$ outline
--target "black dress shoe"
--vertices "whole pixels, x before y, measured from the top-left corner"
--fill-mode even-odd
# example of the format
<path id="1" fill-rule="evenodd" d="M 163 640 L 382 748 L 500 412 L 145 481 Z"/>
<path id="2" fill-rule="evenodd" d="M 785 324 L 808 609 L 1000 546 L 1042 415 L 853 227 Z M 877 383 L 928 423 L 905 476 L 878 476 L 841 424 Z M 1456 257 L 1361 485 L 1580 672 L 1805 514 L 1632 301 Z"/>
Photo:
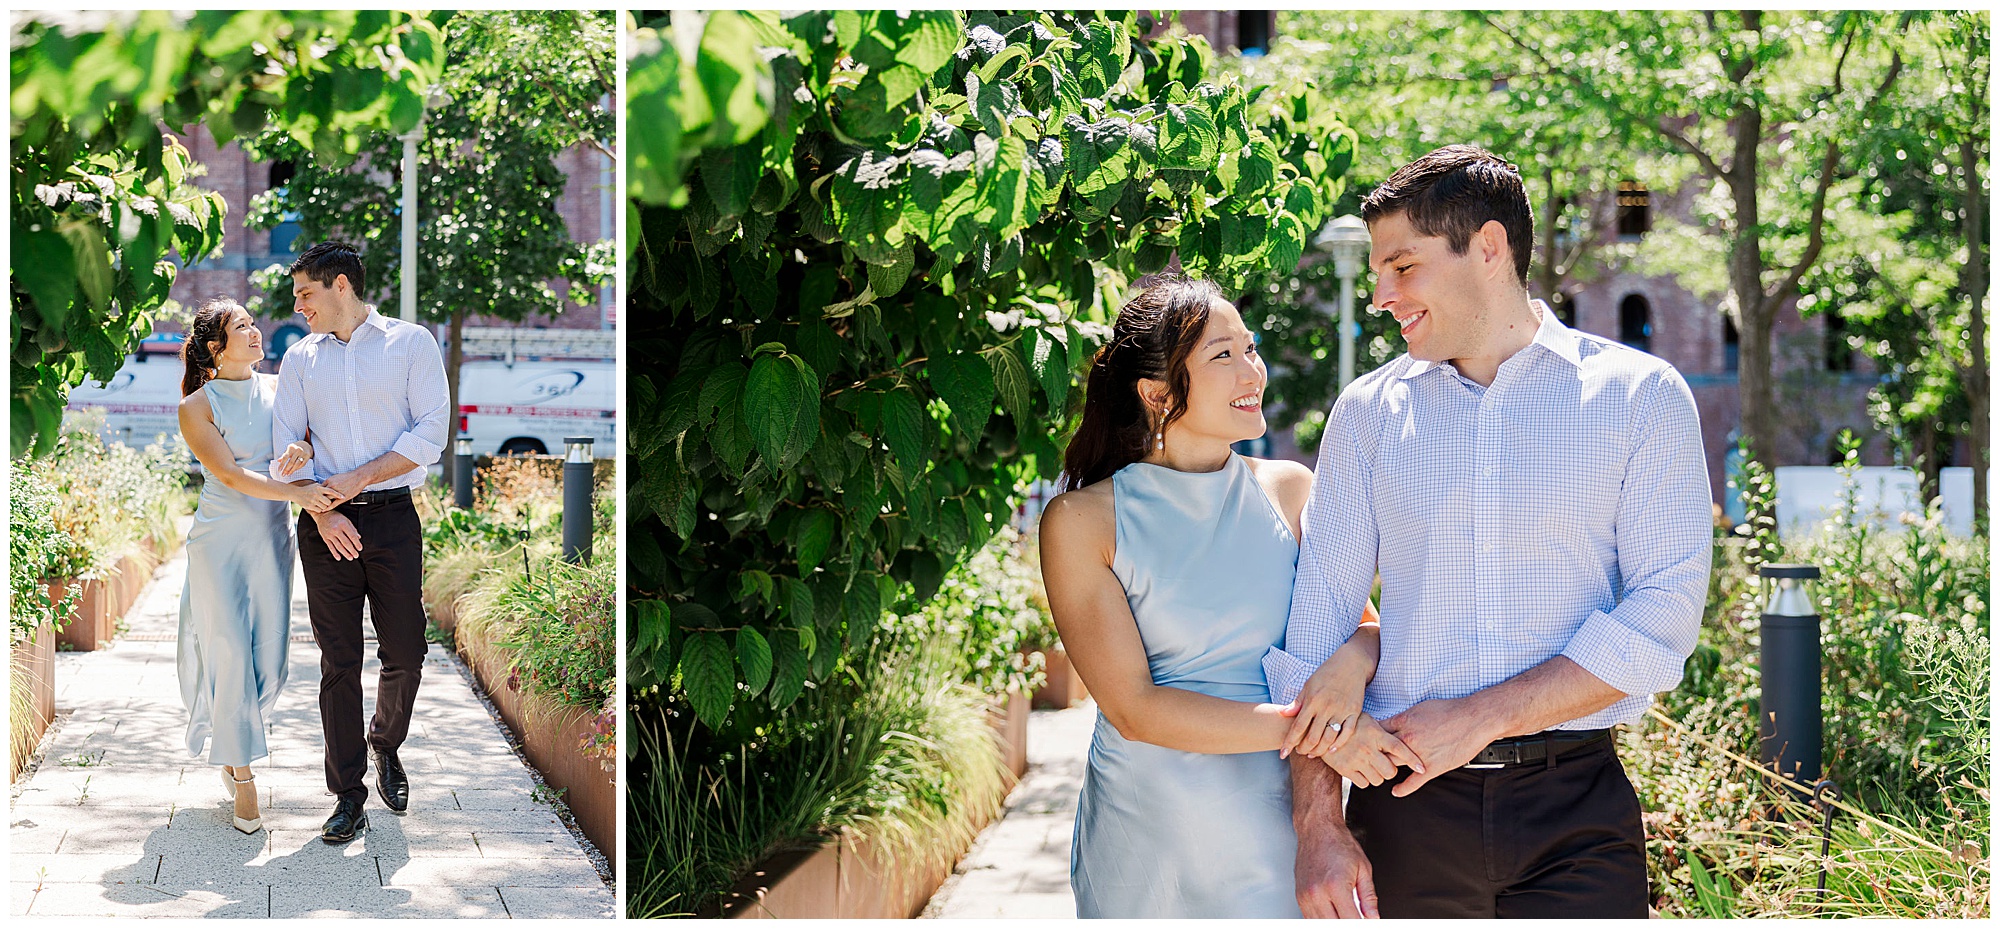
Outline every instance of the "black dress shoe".
<path id="1" fill-rule="evenodd" d="M 367 828 L 368 822 L 361 800 L 342 798 L 337 803 L 335 811 L 324 824 L 322 834 L 323 841 L 329 844 L 344 844 L 355 838 L 359 833 Z"/>
<path id="2" fill-rule="evenodd" d="M 409 781 L 400 762 L 394 752 L 377 750 L 374 754 L 377 774 L 376 786 L 378 796 L 391 811 L 401 814 L 407 810 L 409 797 Z"/>

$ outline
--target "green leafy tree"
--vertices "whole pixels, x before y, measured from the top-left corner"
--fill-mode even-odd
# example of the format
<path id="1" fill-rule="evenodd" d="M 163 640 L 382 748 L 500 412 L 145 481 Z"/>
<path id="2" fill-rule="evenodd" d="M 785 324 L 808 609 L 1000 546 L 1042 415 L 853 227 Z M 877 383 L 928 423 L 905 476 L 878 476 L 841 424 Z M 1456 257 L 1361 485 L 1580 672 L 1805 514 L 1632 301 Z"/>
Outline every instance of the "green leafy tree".
<path id="1" fill-rule="evenodd" d="M 416 288 L 419 317 L 448 324 L 447 377 L 451 409 L 457 409 L 464 323 L 474 314 L 513 320 L 560 313 L 563 299 L 589 304 L 588 287 L 603 283 L 615 266 L 612 242 L 575 242 L 557 208 L 567 180 L 555 160 L 571 147 L 586 146 L 610 157 L 616 118 L 608 103 L 615 88 L 615 21 L 610 13 L 582 11 L 464 11 L 442 17 L 448 55 L 436 89 L 450 99 L 426 113 L 420 158 L 418 249 L 424 260 Z M 270 228 L 294 213 L 306 240 L 340 237 L 356 244 L 363 254 L 375 299 L 385 315 L 400 315 L 402 139 L 396 131 L 377 131 L 361 138 L 362 167 L 310 157 L 288 133 L 271 132 L 245 146 L 256 159 L 293 161 L 297 171 L 291 182 L 260 197 L 248 217 L 251 227 Z M 259 275 L 271 304 L 289 312 L 291 281 L 280 265 Z M 556 279 L 567 282 L 564 292 L 551 285 Z"/>
<path id="2" fill-rule="evenodd" d="M 55 441 L 69 390 L 88 377 L 108 381 L 136 342 L 152 331 L 151 313 L 165 301 L 178 267 L 220 253 L 224 202 L 196 184 L 201 171 L 174 136 L 201 124 L 220 142 L 275 126 L 329 162 L 355 155 L 362 135 L 380 125 L 407 131 L 421 114 L 423 89 L 434 81 L 443 58 L 441 35 L 429 22 L 400 13 L 377 11 L 277 11 L 18 14 L 10 35 L 12 175 L 10 372 L 11 454 L 46 453 Z"/>
<path id="3" fill-rule="evenodd" d="M 1986 471 L 1990 458 L 1990 375 L 1985 312 L 1989 289 L 1990 231 L 1986 226 L 1990 148 L 1990 17 L 1983 12 L 1957 11 L 1917 15 L 1898 39 L 1898 50 L 1910 65 L 1882 109 L 1851 141 L 1861 167 L 1845 192 L 1845 211 L 1833 225 L 1825 269 L 1808 277 L 1801 305 L 1809 312 L 1836 313 L 1845 321 L 1848 342 L 1873 359 L 1886 376 L 1873 393 L 1877 417 L 1910 457 L 1921 463 L 1933 488 L 1946 444 L 1962 434 L 1971 439 L 1974 509 L 1983 522 L 1988 496 Z"/>
<path id="4" fill-rule="evenodd" d="M 1681 242 L 1692 247 L 1691 260 L 1726 282 L 1726 308 L 1740 331 L 1740 387 L 1744 431 L 1757 455 L 1771 455 L 1776 426 L 1772 326 L 1779 308 L 1799 297 L 1801 282 L 1820 259 L 1827 241 L 1830 193 L 1857 167 L 1852 150 L 1842 145 L 1855 129 L 1881 114 L 1883 102 L 1906 69 L 1893 37 L 1893 17 L 1867 13 L 1812 14 L 1749 10 L 1663 13 L 1518 12 L 1477 14 L 1483 24 L 1520 49 L 1525 59 L 1518 83 L 1574 89 L 1574 100 L 1645 132 L 1660 152 L 1691 159 L 1697 175 L 1718 185 L 1720 196 L 1697 206 L 1697 221 L 1710 220 L 1726 229 L 1726 249 L 1708 248 L 1713 237 L 1698 227 Z M 1692 269 L 1682 282 L 1700 288 L 1703 270 Z"/>
<path id="5" fill-rule="evenodd" d="M 1058 435 L 1074 407 L 1073 374 L 1091 355 L 1132 276 L 1161 269 L 1176 252 L 1186 268 L 1235 289 L 1274 268 L 1293 268 L 1340 190 L 1355 138 L 1309 88 L 1216 83 L 1208 45 L 1177 30 L 1148 40 L 1153 22 L 1139 15 L 811 12 L 786 16 L 727 12 L 679 15 L 635 32 L 630 76 L 632 353 L 630 666 L 635 693 L 691 712 L 727 746 L 765 732 L 809 682 L 833 675 L 849 649 L 867 644 L 885 607 L 907 612 L 1010 517 L 1021 481 L 1059 471 Z"/>

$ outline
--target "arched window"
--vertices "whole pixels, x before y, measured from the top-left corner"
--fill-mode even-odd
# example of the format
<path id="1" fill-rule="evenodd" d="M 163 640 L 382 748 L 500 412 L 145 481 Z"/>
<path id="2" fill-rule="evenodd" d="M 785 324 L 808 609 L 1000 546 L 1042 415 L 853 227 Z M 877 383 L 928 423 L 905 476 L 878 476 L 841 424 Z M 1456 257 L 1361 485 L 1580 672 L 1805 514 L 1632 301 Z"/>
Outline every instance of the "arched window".
<path id="1" fill-rule="evenodd" d="M 1650 351 L 1650 340 L 1653 333 L 1651 322 L 1649 301 L 1641 294 L 1633 293 L 1625 296 L 1620 302 L 1619 327 L 1619 341 L 1642 351 Z"/>
<path id="2" fill-rule="evenodd" d="M 1724 371 L 1735 374 L 1739 369 L 1740 347 L 1740 334 L 1737 327 L 1730 316 L 1723 314 L 1723 353 Z"/>

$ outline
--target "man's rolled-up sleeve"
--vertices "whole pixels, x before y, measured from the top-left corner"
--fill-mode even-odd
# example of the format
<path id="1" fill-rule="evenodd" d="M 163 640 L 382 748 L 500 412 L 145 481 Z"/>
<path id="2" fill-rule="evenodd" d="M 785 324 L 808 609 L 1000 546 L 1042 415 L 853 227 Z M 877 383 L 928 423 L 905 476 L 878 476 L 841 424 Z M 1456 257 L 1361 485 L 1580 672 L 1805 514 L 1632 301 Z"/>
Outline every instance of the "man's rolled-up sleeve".
<path id="1" fill-rule="evenodd" d="M 1596 611 L 1586 619 L 1564 649 L 1563 655 L 1615 689 L 1633 696 L 1661 693 L 1677 685 L 1696 643 L 1711 570 L 1713 537 L 1712 507 L 1697 412 L 1689 388 L 1679 374 L 1667 368 L 1650 379 L 1635 415 L 1634 438 L 1616 511 L 1617 555 L 1624 588 L 1620 601 L 1611 611 Z"/>
<path id="2" fill-rule="evenodd" d="M 1273 703 L 1288 703 L 1296 699 L 1306 681 L 1358 628 L 1374 583 L 1377 564 L 1377 532 L 1370 491 L 1370 465 L 1378 426 L 1371 401 L 1352 388 L 1336 401 L 1323 436 L 1310 499 L 1301 518 L 1303 534 L 1284 644 L 1268 650 L 1262 661 Z"/>
<path id="3" fill-rule="evenodd" d="M 407 395 L 412 426 L 399 435 L 391 449 L 421 468 L 440 461 L 447 441 L 450 417 L 448 388 L 442 356 L 436 341 L 427 330 L 419 329 L 408 354 Z"/>

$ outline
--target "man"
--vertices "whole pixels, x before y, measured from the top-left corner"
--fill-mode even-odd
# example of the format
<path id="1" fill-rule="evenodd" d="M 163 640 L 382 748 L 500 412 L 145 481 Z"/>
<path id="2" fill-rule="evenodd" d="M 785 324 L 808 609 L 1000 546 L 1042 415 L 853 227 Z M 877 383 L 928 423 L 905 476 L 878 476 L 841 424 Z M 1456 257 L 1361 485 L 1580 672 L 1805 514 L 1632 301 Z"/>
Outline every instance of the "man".
<path id="1" fill-rule="evenodd" d="M 1376 281 L 1373 304 L 1396 317 L 1410 352 L 1351 384 L 1333 406 L 1311 496 L 1285 648 L 1265 656 L 1274 702 L 1290 702 L 1314 669 L 1352 634 L 1380 571 L 1381 655 L 1357 726 L 1382 726 L 1416 754 L 1423 767 L 1373 787 L 1360 775 L 1343 811 L 1340 777 L 1381 763 L 1344 748 L 1322 761 L 1293 757 L 1297 893 L 1306 916 L 1473 917 L 1646 917 L 1648 892 L 1639 802 L 1613 751 L 1609 727 L 1640 720 L 1653 694 L 1676 686 L 1696 639 L 1710 564 L 1710 500 L 1695 407 L 1684 380 L 1664 361 L 1611 341 L 1568 329 L 1525 290 L 1532 242 L 1530 207 L 1517 169 L 1489 152 L 1449 145 L 1399 169 L 1363 202 Z"/>
<path id="2" fill-rule="evenodd" d="M 312 628 L 322 654 L 320 704 L 326 743 L 326 783 L 338 802 L 322 831 L 324 842 L 345 843 L 367 827 L 364 780 L 372 748 L 381 802 L 398 814 L 408 809 L 409 783 L 397 753 L 407 734 L 427 648 L 422 600 L 422 529 L 410 494 L 444 450 L 449 412 L 445 373 L 437 342 L 425 327 L 383 317 L 358 297 L 366 278 L 356 250 L 343 243 L 322 243 L 306 251 L 291 267 L 296 308 L 313 331 L 287 351 L 281 370 L 273 422 L 275 449 L 310 436 L 313 456 L 302 471 L 280 476 L 298 482 L 320 479 L 347 501 L 327 514 L 301 514 L 297 531 Z M 364 736 L 362 724 L 363 602 L 374 621 L 381 665 L 375 711 Z"/>

